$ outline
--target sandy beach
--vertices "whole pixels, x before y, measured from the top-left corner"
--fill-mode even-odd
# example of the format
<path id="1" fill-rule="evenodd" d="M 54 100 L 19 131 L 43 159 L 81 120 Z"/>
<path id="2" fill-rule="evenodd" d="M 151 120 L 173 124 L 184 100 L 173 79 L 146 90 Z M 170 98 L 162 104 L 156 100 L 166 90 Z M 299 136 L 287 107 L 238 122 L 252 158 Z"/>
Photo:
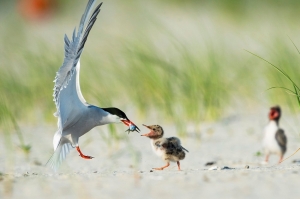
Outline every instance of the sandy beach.
<path id="1" fill-rule="evenodd" d="M 45 19 L 38 16 L 33 20 L 19 10 L 17 1 L 2 1 L 0 16 L 0 166 L 0 199 L 88 199 L 118 199 L 183 199 L 188 198 L 223 199 L 300 199 L 299 181 L 300 177 L 300 151 L 279 165 L 277 155 L 270 156 L 269 164 L 262 164 L 265 157 L 262 150 L 263 131 L 268 121 L 269 107 L 279 103 L 283 113 L 280 123 L 288 138 L 286 157 L 294 153 L 300 146 L 300 108 L 296 96 L 300 93 L 299 72 L 300 27 L 299 20 L 300 4 L 296 1 L 223 1 L 105 1 L 86 44 L 81 61 L 80 83 L 83 95 L 89 103 L 102 107 L 119 107 L 145 134 L 150 131 L 141 125 L 159 124 L 164 128 L 166 137 L 179 136 L 181 126 L 185 135 L 180 137 L 182 144 L 189 152 L 181 163 L 182 171 L 178 171 L 175 162 L 163 171 L 151 170 L 165 164 L 151 149 L 150 140 L 135 132 L 127 134 L 124 124 L 114 124 L 117 133 L 110 134 L 109 126 L 96 127 L 78 140 L 82 153 L 95 157 L 92 161 L 80 158 L 76 150 L 72 150 L 56 173 L 45 165 L 53 153 L 52 137 L 57 130 L 52 92 L 54 76 L 63 62 L 64 54 L 64 33 L 71 39 L 73 30 L 77 27 L 88 0 L 59 1 L 46 12 Z M 31 147 L 27 154 L 20 148 L 21 140 L 15 130 L 18 124 L 25 144 Z M 274 87 L 286 89 L 268 89 Z"/>
<path id="2" fill-rule="evenodd" d="M 300 164 L 294 161 L 300 159 L 300 152 L 281 164 L 277 164 L 278 157 L 274 155 L 270 157 L 270 163 L 266 165 L 261 164 L 264 158 L 263 154 L 257 157 L 257 152 L 262 152 L 261 146 L 262 130 L 267 121 L 262 112 L 258 117 L 254 115 L 233 115 L 218 121 L 201 124 L 200 133 L 195 134 L 191 125 L 187 136 L 182 138 L 182 144 L 190 151 L 181 163 L 182 171 L 177 171 L 177 165 L 172 163 L 170 167 L 162 171 L 153 171 L 153 167 L 163 166 L 164 162 L 152 152 L 148 138 L 142 137 L 136 133 L 127 134 L 125 140 L 119 141 L 111 140 L 107 142 L 101 135 L 108 135 L 105 127 L 98 127 L 82 137 L 80 141 L 82 150 L 87 154 L 96 157 L 91 160 L 85 160 L 80 158 L 75 150 L 71 152 L 57 173 L 44 166 L 52 152 L 52 136 L 51 132 L 55 132 L 55 126 L 22 127 L 26 140 L 32 147 L 30 154 L 26 156 L 17 146 L 17 139 L 13 137 L 13 152 L 7 149 L 4 137 L 1 137 L 0 172 L 0 187 L 1 198 L 129 198 L 237 198 L 255 199 L 260 198 L 268 199 L 279 198 L 299 198 L 300 190 L 298 186 Z M 286 156 L 292 154 L 299 146 L 299 137 L 293 128 L 298 127 L 290 123 L 292 117 L 285 116 L 281 123 L 288 137 L 288 150 Z M 171 125 L 164 125 L 166 136 L 174 136 L 175 128 Z M 124 130 L 123 125 L 118 125 L 118 132 Z M 208 162 L 216 162 L 210 166 L 204 166 Z M 141 127 L 142 133 L 146 133 L 147 129 Z"/>

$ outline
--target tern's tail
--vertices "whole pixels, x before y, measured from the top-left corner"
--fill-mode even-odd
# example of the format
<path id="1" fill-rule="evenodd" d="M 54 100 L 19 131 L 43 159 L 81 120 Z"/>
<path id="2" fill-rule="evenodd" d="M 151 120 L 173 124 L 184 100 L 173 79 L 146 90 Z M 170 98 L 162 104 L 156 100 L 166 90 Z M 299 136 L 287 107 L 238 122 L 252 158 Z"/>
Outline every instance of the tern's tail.
<path id="1" fill-rule="evenodd" d="M 55 171 L 58 169 L 62 162 L 66 157 L 66 156 L 70 151 L 73 147 L 69 139 L 66 138 L 61 136 L 62 135 L 58 132 L 57 132 L 54 137 L 54 144 L 56 140 L 57 142 L 54 153 L 53 154 L 50 158 L 46 164 L 46 165 L 50 167 Z"/>

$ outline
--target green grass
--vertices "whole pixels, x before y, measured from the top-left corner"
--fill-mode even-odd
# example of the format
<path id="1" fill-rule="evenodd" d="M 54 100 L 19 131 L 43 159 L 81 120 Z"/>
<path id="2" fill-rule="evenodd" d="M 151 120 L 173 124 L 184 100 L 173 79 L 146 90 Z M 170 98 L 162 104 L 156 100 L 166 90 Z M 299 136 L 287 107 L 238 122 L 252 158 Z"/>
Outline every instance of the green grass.
<path id="1" fill-rule="evenodd" d="M 269 83 L 278 86 L 273 86 L 268 89 L 268 90 L 277 89 L 281 89 L 287 93 L 293 96 L 297 99 L 297 104 L 295 107 L 295 103 L 292 102 L 293 98 L 289 97 L 286 97 L 286 95 L 279 95 L 278 97 L 278 93 L 275 97 L 281 99 L 285 101 L 285 104 L 288 104 L 291 110 L 295 111 L 293 112 L 298 112 L 297 109 L 300 105 L 300 90 L 298 76 L 299 78 L 300 73 L 297 69 L 299 62 L 295 61 L 297 57 L 294 53 L 287 50 L 287 48 L 282 49 L 283 45 L 279 47 L 280 54 L 281 56 L 276 57 L 274 61 L 275 62 L 279 64 L 279 66 L 277 66 L 269 61 L 254 53 L 248 51 L 248 52 L 262 60 L 274 68 L 277 73 L 273 74 L 273 71 L 270 79 L 269 77 Z M 291 40 L 291 42 L 295 48 L 295 49 L 299 56 L 300 52 L 295 43 Z M 290 55 L 294 55 L 294 58 L 289 57 Z M 282 56 L 284 52 L 287 56 Z M 285 86 L 288 82 L 289 86 Z M 283 81 L 286 80 L 288 81 Z"/>
<path id="2" fill-rule="evenodd" d="M 164 54 L 160 54 L 149 42 L 141 47 L 134 47 L 134 50 L 129 50 L 126 66 L 120 69 L 115 68 L 115 71 L 119 70 L 123 73 L 122 78 L 124 89 L 129 88 L 136 89 L 138 92 L 131 91 L 132 95 L 129 96 L 137 103 L 138 111 L 147 112 L 148 107 L 152 106 L 156 109 L 160 110 L 165 116 L 173 121 L 180 115 L 188 120 L 195 121 L 202 119 L 216 119 L 220 114 L 222 105 L 226 105 L 228 94 L 224 91 L 228 88 L 229 80 L 222 77 L 224 68 L 214 53 L 210 50 L 204 54 L 194 55 L 189 49 L 184 46 L 179 47 L 175 45 L 170 47 L 176 51 L 179 55 L 173 60 L 166 60 Z"/>
<path id="3" fill-rule="evenodd" d="M 298 69 L 300 61 L 296 55 L 295 50 L 287 38 L 288 33 L 295 41 L 296 45 L 299 41 L 299 28 L 295 28 L 297 23 L 293 19 L 300 14 L 286 15 L 276 6 L 269 6 L 267 15 L 261 18 L 258 16 L 265 14 L 264 6 L 256 2 L 253 8 L 247 8 L 247 15 L 238 12 L 229 14 L 227 7 L 220 4 L 188 4 L 184 6 L 180 3 L 168 7 L 169 3 L 138 3 L 134 1 L 123 5 L 113 2 L 104 2 L 102 10 L 87 42 L 81 61 L 81 86 L 83 94 L 88 102 L 104 107 L 115 106 L 125 110 L 133 110 L 135 114 L 131 119 L 142 121 L 153 117 L 162 124 L 174 124 L 181 135 L 185 135 L 187 123 L 201 126 L 201 122 L 215 120 L 225 116 L 228 110 L 249 109 L 262 106 L 260 98 L 267 97 L 268 99 L 263 106 L 275 103 L 288 107 L 291 111 L 299 112 L 292 97 L 280 91 L 265 91 L 272 86 L 287 86 L 292 80 L 297 81 L 300 74 Z M 0 39 L 0 126 L 9 126 L 12 132 L 18 131 L 16 126 L 20 123 L 33 124 L 40 122 L 49 122 L 56 126 L 56 119 L 52 115 L 55 111 L 52 95 L 53 81 L 55 73 L 63 62 L 63 34 L 71 35 L 73 28 L 78 25 L 80 14 L 70 15 L 72 9 L 82 13 L 85 2 L 76 1 L 80 6 L 63 6 L 64 13 L 60 13 L 51 20 L 45 21 L 41 24 L 28 23 L 12 13 L 4 12 L 1 22 Z M 276 71 L 268 67 L 259 60 L 245 52 L 243 48 L 256 53 L 281 66 L 291 79 L 284 78 Z M 121 139 L 123 133 L 109 126 L 114 138 Z M 20 145 L 26 146 L 26 141 L 19 135 Z M 298 86 L 291 89 L 298 94 Z M 293 82 L 294 86 L 299 85 L 299 82 Z M 286 6 L 284 10 L 293 9 Z M 256 94 L 263 93 L 262 97 Z"/>

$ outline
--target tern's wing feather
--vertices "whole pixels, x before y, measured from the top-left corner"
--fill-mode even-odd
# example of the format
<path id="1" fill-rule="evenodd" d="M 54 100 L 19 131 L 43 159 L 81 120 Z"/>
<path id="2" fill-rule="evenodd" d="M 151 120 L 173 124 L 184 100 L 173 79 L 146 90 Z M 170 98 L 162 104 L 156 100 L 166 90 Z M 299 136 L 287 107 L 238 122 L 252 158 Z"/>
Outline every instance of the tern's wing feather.
<path id="1" fill-rule="evenodd" d="M 86 103 L 80 91 L 79 78 L 80 63 L 79 60 L 89 33 L 92 27 L 96 20 L 101 7 L 102 3 L 97 6 L 88 21 L 88 17 L 96 0 L 89 0 L 89 1 L 80 22 L 77 34 L 76 36 L 76 28 L 73 32 L 72 39 L 71 41 L 65 34 L 64 40 L 65 44 L 65 56 L 63 64 L 58 71 L 55 78 L 54 83 L 55 81 L 54 91 L 53 95 L 57 110 L 55 116 L 59 117 L 59 128 L 64 128 L 73 124 L 80 116 L 80 114 L 85 107 Z M 86 27 L 84 33 L 83 31 L 84 27 Z"/>

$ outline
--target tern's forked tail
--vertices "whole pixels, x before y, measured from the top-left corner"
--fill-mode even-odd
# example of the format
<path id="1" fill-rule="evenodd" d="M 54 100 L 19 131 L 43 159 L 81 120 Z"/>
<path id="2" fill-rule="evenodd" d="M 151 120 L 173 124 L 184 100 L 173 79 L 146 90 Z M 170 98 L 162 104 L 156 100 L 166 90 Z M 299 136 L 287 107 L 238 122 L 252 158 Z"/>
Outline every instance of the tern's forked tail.
<path id="1" fill-rule="evenodd" d="M 64 137 L 60 137 L 59 143 L 58 144 L 53 154 L 50 158 L 46 164 L 48 166 L 54 170 L 55 171 L 57 171 L 59 167 L 63 161 L 66 157 L 69 152 L 74 148 L 69 140 L 70 139 L 68 139 Z M 57 133 L 54 135 L 57 136 Z"/>

